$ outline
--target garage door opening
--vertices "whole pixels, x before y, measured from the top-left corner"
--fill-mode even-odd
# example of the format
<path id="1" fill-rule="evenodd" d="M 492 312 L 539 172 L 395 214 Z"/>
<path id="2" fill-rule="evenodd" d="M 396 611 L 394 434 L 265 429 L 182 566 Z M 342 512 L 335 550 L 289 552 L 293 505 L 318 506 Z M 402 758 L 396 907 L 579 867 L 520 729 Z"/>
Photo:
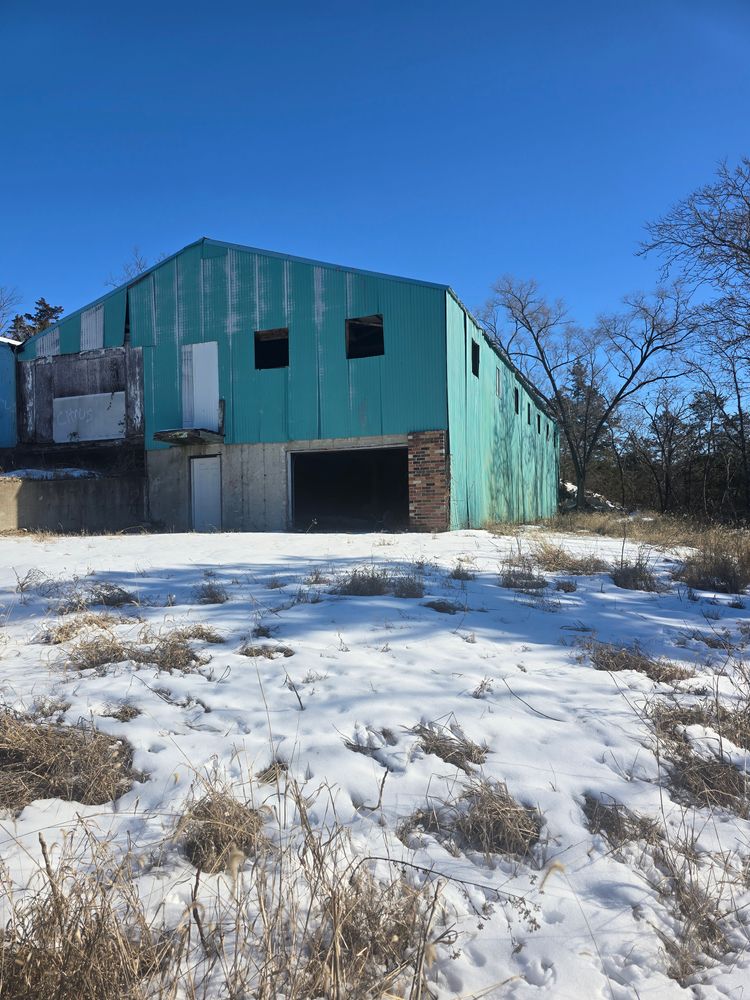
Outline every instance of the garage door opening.
<path id="1" fill-rule="evenodd" d="M 292 453 L 293 520 L 295 528 L 302 530 L 397 530 L 408 528 L 408 455 L 406 447 L 337 451 Z"/>

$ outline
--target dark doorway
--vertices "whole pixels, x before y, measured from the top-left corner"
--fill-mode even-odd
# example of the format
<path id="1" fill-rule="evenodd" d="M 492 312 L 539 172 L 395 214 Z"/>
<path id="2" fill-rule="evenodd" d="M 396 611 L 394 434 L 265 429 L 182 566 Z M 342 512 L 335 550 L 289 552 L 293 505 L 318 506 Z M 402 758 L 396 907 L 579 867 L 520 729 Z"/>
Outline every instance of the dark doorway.
<path id="1" fill-rule="evenodd" d="M 408 528 L 408 464 L 406 447 L 298 453 L 292 453 L 293 525 L 300 530 L 394 530 Z"/>

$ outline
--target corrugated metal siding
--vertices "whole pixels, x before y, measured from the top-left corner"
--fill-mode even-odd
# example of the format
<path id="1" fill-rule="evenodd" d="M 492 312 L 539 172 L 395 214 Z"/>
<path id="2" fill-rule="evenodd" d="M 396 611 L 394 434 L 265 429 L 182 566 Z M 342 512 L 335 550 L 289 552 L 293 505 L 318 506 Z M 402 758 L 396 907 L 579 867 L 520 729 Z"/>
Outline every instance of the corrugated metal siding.
<path id="1" fill-rule="evenodd" d="M 444 289 L 256 252 L 205 244 L 189 247 L 128 289 L 131 342 L 144 348 L 147 448 L 161 447 L 151 438 L 154 430 L 182 426 L 181 344 L 217 340 L 219 355 L 219 396 L 225 400 L 225 443 L 246 443 L 388 434 L 447 427 Z M 345 351 L 345 318 L 378 313 L 384 316 L 385 356 L 348 360 Z M 256 370 L 254 363 L 254 331 L 288 326 L 290 363 L 288 368 Z"/>
<path id="2" fill-rule="evenodd" d="M 100 304 L 82 312 L 81 317 L 80 347 L 81 351 L 87 351 L 99 349 L 104 346 L 104 305 Z"/>
<path id="3" fill-rule="evenodd" d="M 479 329 L 451 295 L 446 295 L 449 432 L 451 463 L 451 528 L 480 527 L 490 521 L 519 521 L 551 516 L 557 507 L 558 447 L 553 423 L 547 440 L 546 429 L 549 418 L 541 412 L 513 373 L 490 347 Z M 471 340 L 479 345 L 479 378 L 472 375 Z M 501 373 L 502 394 L 499 398 L 496 393 L 498 366 Z M 514 389 L 519 390 L 519 415 L 515 414 Z M 541 432 L 537 432 L 537 414 L 541 414 Z M 531 405 L 531 423 L 527 422 L 527 408 Z"/>
<path id="4" fill-rule="evenodd" d="M 13 448 L 17 443 L 16 408 L 16 361 L 13 352 L 9 346 L 0 344 L 0 448 Z"/>

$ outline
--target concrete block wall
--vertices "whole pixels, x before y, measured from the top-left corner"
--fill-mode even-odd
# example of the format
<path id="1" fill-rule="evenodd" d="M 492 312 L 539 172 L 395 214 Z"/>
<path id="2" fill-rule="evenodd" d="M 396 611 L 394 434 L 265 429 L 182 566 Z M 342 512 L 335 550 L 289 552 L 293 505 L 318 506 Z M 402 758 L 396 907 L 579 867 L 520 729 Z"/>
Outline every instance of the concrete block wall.
<path id="1" fill-rule="evenodd" d="M 447 431 L 412 432 L 408 436 L 409 508 L 410 529 L 416 531 L 447 531 L 449 527 L 450 493 L 450 482 Z"/>
<path id="2" fill-rule="evenodd" d="M 142 526 L 146 520 L 144 505 L 144 481 L 139 476 L 92 479 L 82 478 L 47 480 L 4 478 L 0 480 L 0 531 L 15 531 L 19 530 L 65 532 L 106 533 L 121 531 Z"/>

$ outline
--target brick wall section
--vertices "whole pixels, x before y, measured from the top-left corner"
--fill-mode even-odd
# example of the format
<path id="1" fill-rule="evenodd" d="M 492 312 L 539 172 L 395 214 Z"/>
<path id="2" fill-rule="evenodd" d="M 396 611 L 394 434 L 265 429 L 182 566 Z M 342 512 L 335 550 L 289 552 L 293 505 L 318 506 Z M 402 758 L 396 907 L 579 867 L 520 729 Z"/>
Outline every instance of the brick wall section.
<path id="1" fill-rule="evenodd" d="M 411 531 L 447 531 L 449 526 L 449 501 L 450 489 L 448 445 L 446 431 L 409 432 L 408 438 L 409 520 Z"/>

